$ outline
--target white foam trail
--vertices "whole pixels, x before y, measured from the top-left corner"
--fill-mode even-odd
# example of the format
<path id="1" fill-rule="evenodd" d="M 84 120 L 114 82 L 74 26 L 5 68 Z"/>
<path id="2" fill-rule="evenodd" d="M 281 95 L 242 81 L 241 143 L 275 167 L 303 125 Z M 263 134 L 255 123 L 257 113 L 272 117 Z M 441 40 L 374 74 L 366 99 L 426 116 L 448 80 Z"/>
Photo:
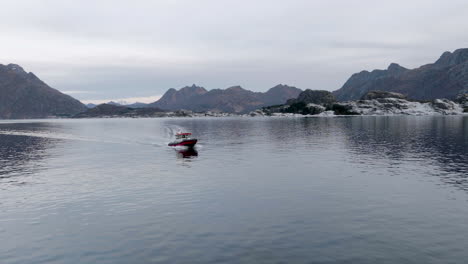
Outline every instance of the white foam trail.
<path id="1" fill-rule="evenodd" d="M 119 144 L 125 144 L 129 145 L 134 144 L 147 145 L 152 143 L 141 142 L 128 140 L 111 140 L 107 139 L 105 140 L 97 138 L 90 138 L 77 136 L 69 134 L 55 133 L 40 132 L 36 132 L 14 131 L 15 130 L 7 131 L 1 131 L 0 129 L 0 135 L 4 135 L 23 136 L 34 137 L 63 140 L 72 140 L 92 142 L 108 143 Z M 159 144 L 153 144 L 151 145 L 162 146 Z"/>
<path id="2" fill-rule="evenodd" d="M 160 147 L 165 146 L 172 140 L 174 139 L 176 133 L 184 130 L 183 127 L 176 125 L 170 125 L 165 127 L 162 135 L 157 133 L 156 135 L 148 135 L 141 137 L 129 137 L 122 135 L 103 136 L 98 134 L 97 135 L 85 136 L 49 131 L 38 131 L 16 130 L 0 130 L 0 135 L 24 136 L 63 140 L 72 140 L 93 142 L 134 145 L 148 145 Z"/>
<path id="3" fill-rule="evenodd" d="M 84 138 L 73 136 L 74 135 L 55 133 L 47 133 L 33 132 L 15 131 L 11 130 L 7 131 L 1 131 L 0 129 L 0 134 L 5 135 L 26 136 L 33 137 L 37 137 L 54 139 L 75 140 L 92 141 L 96 141 Z"/>
<path id="4" fill-rule="evenodd" d="M 171 125 L 166 127 L 168 137 L 170 138 L 174 138 L 176 133 L 180 132 L 184 130 L 183 127 L 176 125 Z"/>

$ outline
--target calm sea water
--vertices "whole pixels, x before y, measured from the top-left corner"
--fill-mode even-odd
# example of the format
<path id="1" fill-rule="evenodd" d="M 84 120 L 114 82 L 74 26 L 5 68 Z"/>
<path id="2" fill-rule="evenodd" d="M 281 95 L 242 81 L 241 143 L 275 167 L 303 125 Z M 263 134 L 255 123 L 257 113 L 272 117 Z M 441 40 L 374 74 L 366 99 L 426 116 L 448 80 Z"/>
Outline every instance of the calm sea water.
<path id="1" fill-rule="evenodd" d="M 0 263 L 468 263 L 468 116 L 446 117 L 360 117 L 338 118 L 262 118 L 122 119 L 9 121 L 0 121 Z M 196 151 L 174 150 L 166 145 L 178 130 L 193 132 L 200 141 Z"/>

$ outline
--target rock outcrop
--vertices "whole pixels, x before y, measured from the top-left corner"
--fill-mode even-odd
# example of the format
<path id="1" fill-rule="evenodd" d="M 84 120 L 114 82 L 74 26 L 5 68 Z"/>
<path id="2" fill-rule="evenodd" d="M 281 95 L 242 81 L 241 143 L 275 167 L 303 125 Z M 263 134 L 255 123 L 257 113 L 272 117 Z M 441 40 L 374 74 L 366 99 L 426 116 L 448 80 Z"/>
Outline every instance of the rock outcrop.
<path id="1" fill-rule="evenodd" d="M 284 105 L 276 105 L 268 107 L 265 107 L 261 110 L 267 115 L 272 115 L 276 113 L 283 113 L 309 115 L 315 115 L 319 114 L 323 112 L 335 102 L 336 100 L 331 92 L 322 90 L 312 90 L 308 89 L 300 93 L 298 97 L 293 99 L 289 99 Z M 255 114 L 256 117 L 259 114 Z"/>
<path id="2" fill-rule="evenodd" d="M 19 119 L 36 118 L 59 117 L 67 117 L 86 110 L 86 106 L 79 101 L 52 88 L 42 81 L 31 72 L 27 73 L 18 65 L 13 64 L 5 65 L 0 65 L 0 119 Z"/>
<path id="3" fill-rule="evenodd" d="M 378 98 L 365 100 L 351 101 L 343 102 L 334 104 L 331 109 L 338 115 L 455 115 L 463 113 L 463 109 L 458 103 L 445 99 L 436 99 L 430 102 L 425 102 L 411 101 L 404 99 L 392 97 L 383 98 L 379 96 Z"/>
<path id="4" fill-rule="evenodd" d="M 302 92 L 301 92 L 297 98 L 288 100 L 286 104 L 291 105 L 300 102 L 307 104 L 324 105 L 329 105 L 335 102 L 336 102 L 336 100 L 334 96 L 331 92 L 323 90 L 312 90 L 308 89 Z"/>
<path id="5" fill-rule="evenodd" d="M 429 102 L 410 100 L 406 99 L 402 94 L 379 91 L 371 91 L 363 96 L 361 100 L 343 102 L 327 103 L 324 101 L 320 104 L 307 103 L 303 101 L 294 101 L 290 100 L 291 104 L 280 105 L 262 108 L 262 113 L 256 112 L 251 116 L 270 115 L 298 114 L 301 115 L 319 115 L 323 116 L 338 115 L 454 115 L 463 114 L 468 104 L 468 95 L 460 95 L 456 102 L 446 99 L 436 99 Z"/>

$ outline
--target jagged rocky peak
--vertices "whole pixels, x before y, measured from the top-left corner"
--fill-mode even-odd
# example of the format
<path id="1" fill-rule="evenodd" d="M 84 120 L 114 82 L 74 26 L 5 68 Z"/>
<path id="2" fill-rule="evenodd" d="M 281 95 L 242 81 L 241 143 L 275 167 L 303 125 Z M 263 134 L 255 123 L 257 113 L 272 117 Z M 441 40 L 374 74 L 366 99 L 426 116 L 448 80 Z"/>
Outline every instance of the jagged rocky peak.
<path id="1" fill-rule="evenodd" d="M 403 72 L 408 71 L 408 69 L 399 65 L 400 64 L 395 63 L 391 63 L 388 67 L 387 69 L 388 73 L 394 75 L 394 74 L 398 74 Z"/>
<path id="2" fill-rule="evenodd" d="M 23 76 L 27 75 L 27 74 L 22 67 L 16 64 L 10 64 L 6 65 L 0 64 L 0 72 L 4 73 L 5 74 L 9 74 L 11 77 L 12 75 L 19 76 Z"/>
<path id="3" fill-rule="evenodd" d="M 26 73 L 22 67 L 16 64 L 8 64 L 6 67 L 8 70 L 13 71 L 17 73 Z"/>
<path id="4" fill-rule="evenodd" d="M 435 63 L 436 66 L 442 67 L 446 67 L 456 65 L 468 61 L 468 48 L 464 48 L 462 49 L 458 49 L 453 52 L 453 53 L 448 51 L 444 52 L 441 56 Z"/>
<path id="5" fill-rule="evenodd" d="M 13 76 L 16 78 L 20 78 L 24 80 L 27 80 L 37 82 L 43 84 L 43 82 L 35 75 L 31 72 L 27 72 L 19 65 L 9 63 L 11 64 L 5 65 L 0 64 L 0 72 L 3 72 L 3 79 L 6 80 L 6 78 L 12 78 Z"/>
<path id="6" fill-rule="evenodd" d="M 200 86 L 194 84 L 191 86 L 186 86 L 180 89 L 179 92 L 184 92 L 198 94 L 202 94 L 207 92 L 208 91 L 204 88 Z"/>

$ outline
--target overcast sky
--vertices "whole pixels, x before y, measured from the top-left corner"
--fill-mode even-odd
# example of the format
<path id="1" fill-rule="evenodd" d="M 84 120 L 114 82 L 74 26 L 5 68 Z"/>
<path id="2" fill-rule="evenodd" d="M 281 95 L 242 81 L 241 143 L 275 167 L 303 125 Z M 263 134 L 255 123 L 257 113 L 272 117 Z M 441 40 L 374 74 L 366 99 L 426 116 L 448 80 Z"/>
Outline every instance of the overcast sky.
<path id="1" fill-rule="evenodd" d="M 16 63 L 33 72 L 51 86 L 84 101 L 95 99 L 103 100 L 136 97 L 141 101 L 150 96 L 152 101 L 169 88 L 178 88 L 195 83 L 209 89 L 240 85 L 253 91 L 265 91 L 280 82 L 302 88 L 337 90 L 352 73 L 386 67 L 393 61 L 410 68 L 435 61 L 443 52 L 468 47 L 468 0 L 424 0 L 363 1 L 263 0 L 156 0 L 140 1 L 30 0 L 0 0 L 0 64 Z"/>

